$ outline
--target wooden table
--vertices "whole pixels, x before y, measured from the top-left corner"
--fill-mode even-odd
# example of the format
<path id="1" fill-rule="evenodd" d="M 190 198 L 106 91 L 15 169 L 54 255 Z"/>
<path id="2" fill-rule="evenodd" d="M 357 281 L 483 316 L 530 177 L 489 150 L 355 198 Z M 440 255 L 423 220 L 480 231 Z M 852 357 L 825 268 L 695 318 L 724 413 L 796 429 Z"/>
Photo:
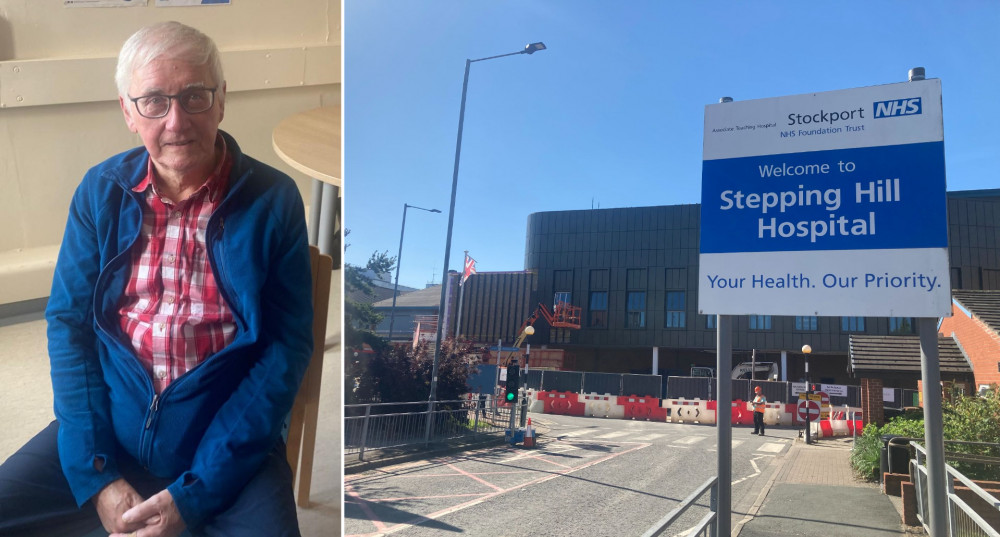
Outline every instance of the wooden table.
<path id="1" fill-rule="evenodd" d="M 340 242 L 337 230 L 341 182 L 341 106 L 331 106 L 318 108 L 290 116 L 279 123 L 272 133 L 272 145 L 278 156 L 294 168 L 313 178 L 312 197 L 309 218 L 309 243 L 318 247 L 320 256 L 311 248 L 313 280 L 313 303 L 316 308 L 313 328 L 314 352 L 293 407 L 289 427 L 287 454 L 293 475 L 297 475 L 296 502 L 300 507 L 308 507 L 309 501 L 318 416 L 318 408 L 326 335 L 326 319 L 330 289 L 331 268 L 340 264 Z"/>
<path id="2" fill-rule="evenodd" d="M 333 257 L 335 267 L 340 263 L 339 235 L 336 230 L 339 213 L 340 189 L 342 185 L 341 172 L 341 109 L 339 105 L 322 107 L 299 113 L 284 119 L 276 126 L 272 134 L 272 145 L 277 155 L 289 165 L 313 178 L 312 195 L 309 219 L 309 242 L 319 248 L 320 252 Z"/>

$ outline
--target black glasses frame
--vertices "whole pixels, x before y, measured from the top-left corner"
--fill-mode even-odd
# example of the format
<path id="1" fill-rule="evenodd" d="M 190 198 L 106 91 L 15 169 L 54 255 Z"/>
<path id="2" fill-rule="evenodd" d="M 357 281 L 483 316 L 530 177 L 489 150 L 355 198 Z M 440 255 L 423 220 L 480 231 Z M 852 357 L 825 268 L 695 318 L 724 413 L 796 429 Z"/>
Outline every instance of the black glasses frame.
<path id="1" fill-rule="evenodd" d="M 169 112 L 173 101 L 177 100 L 184 111 L 189 114 L 199 114 L 207 111 L 214 106 L 215 93 L 219 87 L 209 88 L 190 88 L 173 95 L 161 94 L 155 94 L 136 97 L 127 96 L 133 103 L 137 112 L 141 116 L 148 119 L 158 119 L 166 116 Z M 208 107 L 202 110 L 195 112 L 190 112 L 179 98 L 191 93 L 193 91 L 209 91 L 211 96 L 211 101 Z M 144 114 L 138 104 L 139 100 L 155 97 L 167 98 L 167 106 L 163 114 L 153 116 Z"/>

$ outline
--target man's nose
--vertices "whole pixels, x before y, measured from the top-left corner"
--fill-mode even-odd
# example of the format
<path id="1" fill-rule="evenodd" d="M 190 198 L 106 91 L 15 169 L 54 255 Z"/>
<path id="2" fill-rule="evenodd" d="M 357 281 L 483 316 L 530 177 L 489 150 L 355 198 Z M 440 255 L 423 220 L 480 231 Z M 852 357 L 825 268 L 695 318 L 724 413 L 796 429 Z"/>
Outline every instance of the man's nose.
<path id="1" fill-rule="evenodd" d="M 188 114 L 180 105 L 176 100 L 172 102 L 166 115 L 163 119 L 165 125 L 168 129 L 175 130 L 183 127 L 188 120 Z"/>

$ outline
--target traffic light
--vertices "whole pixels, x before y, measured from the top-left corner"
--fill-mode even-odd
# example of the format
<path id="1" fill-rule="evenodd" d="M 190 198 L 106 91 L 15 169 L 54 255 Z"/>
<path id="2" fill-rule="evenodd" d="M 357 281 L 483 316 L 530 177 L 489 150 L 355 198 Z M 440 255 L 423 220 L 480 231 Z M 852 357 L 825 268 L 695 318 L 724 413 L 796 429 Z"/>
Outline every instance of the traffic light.
<path id="1" fill-rule="evenodd" d="M 519 366 L 516 362 L 507 366 L 507 375 L 505 397 L 505 402 L 512 403 L 516 402 L 519 385 L 520 370 Z"/>

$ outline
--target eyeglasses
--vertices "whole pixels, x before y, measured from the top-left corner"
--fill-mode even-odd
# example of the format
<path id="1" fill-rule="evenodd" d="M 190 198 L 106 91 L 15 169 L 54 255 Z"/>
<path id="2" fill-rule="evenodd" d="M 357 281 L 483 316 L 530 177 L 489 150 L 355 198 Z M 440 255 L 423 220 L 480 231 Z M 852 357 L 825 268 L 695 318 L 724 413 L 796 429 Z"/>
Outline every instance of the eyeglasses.
<path id="1" fill-rule="evenodd" d="M 189 114 L 198 114 L 208 110 L 214 105 L 214 97 L 217 87 L 213 88 L 191 88 L 174 95 L 167 95 L 157 94 L 133 98 L 128 97 L 135 105 L 136 109 L 141 116 L 151 119 L 161 118 L 167 115 L 170 109 L 171 101 L 176 99 L 183 110 Z"/>

